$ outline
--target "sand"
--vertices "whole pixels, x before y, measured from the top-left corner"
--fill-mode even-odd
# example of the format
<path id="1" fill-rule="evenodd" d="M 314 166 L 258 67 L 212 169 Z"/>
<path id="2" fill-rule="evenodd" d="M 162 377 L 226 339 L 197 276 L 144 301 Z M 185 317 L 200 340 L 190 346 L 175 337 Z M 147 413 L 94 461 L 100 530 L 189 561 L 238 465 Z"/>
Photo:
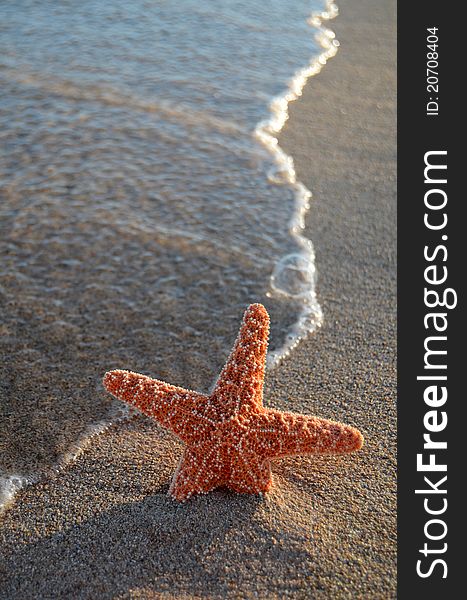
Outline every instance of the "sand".
<path id="1" fill-rule="evenodd" d="M 284 149 L 294 157 L 298 178 L 314 192 L 312 206 L 305 229 L 315 244 L 320 275 L 318 292 L 325 318 L 322 329 L 303 342 L 267 379 L 265 397 L 270 406 L 337 419 L 359 427 L 367 438 L 363 450 L 352 456 L 280 460 L 274 466 L 275 489 L 265 497 L 246 497 L 218 491 L 180 506 L 166 496 L 170 478 L 182 446 L 170 435 L 140 416 L 95 438 L 87 450 L 59 475 L 25 489 L 1 520 L 0 598 L 165 598 L 229 597 L 388 598 L 396 596 L 396 360 L 395 49 L 395 3 L 384 0 L 347 0 L 332 25 L 342 48 L 319 75 L 309 82 L 301 99 L 291 106 L 290 119 L 279 140 Z"/>

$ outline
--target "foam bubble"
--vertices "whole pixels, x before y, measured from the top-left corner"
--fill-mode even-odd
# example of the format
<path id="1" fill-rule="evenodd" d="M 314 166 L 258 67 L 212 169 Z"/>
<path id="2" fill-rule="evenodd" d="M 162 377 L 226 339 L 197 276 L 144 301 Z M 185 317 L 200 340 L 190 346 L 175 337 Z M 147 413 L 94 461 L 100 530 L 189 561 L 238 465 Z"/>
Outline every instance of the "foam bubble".
<path id="1" fill-rule="evenodd" d="M 271 284 L 274 290 L 280 293 L 284 293 L 292 297 L 308 296 L 315 288 L 316 270 L 314 262 L 305 255 L 292 254 L 282 258 L 277 264 L 271 278 Z"/>
<path id="2" fill-rule="evenodd" d="M 18 474 L 14 474 L 10 475 L 6 475 L 0 476 L 0 514 L 13 502 L 16 495 L 22 488 L 37 481 L 37 477 Z"/>

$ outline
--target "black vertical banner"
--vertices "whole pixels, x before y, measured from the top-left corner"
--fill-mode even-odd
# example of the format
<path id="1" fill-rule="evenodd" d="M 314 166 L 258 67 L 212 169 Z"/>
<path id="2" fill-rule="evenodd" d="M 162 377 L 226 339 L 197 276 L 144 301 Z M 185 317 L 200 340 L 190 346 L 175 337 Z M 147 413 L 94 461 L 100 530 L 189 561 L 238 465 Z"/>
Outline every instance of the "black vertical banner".
<path id="1" fill-rule="evenodd" d="M 461 162 L 466 153 L 461 143 L 465 132 L 465 111 L 459 106 L 465 85 L 460 17 L 448 11 L 448 5 L 428 0 L 422 3 L 399 3 L 398 18 L 398 440 L 398 598 L 413 598 L 418 591 L 421 598 L 453 598 L 463 594 L 464 560 L 463 543 L 465 520 L 461 514 L 465 499 L 467 476 L 465 464 L 467 435 L 464 425 L 463 408 L 467 400 L 460 374 L 467 369 L 465 342 L 465 279 L 467 272 L 467 242 L 466 193 L 460 187 Z"/>

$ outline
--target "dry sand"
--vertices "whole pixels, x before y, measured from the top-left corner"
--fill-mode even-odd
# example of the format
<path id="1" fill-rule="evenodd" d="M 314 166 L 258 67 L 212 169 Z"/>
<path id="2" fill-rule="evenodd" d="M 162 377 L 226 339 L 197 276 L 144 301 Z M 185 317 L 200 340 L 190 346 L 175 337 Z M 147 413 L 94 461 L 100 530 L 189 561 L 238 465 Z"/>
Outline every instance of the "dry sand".
<path id="1" fill-rule="evenodd" d="M 315 244 L 320 275 L 319 296 L 326 315 L 323 328 L 307 340 L 267 378 L 265 401 L 276 408 L 313 413 L 359 426 L 367 440 L 362 452 L 352 456 L 282 460 L 274 465 L 275 488 L 266 498 L 237 496 L 220 490 L 180 506 L 166 496 L 170 477 L 180 452 L 180 444 L 143 417 L 116 427 L 95 439 L 93 445 L 59 476 L 25 489 L 3 518 L 1 534 L 0 598 L 81 598 L 228 597 L 389 598 L 395 596 L 396 565 L 396 371 L 395 241 L 396 225 L 395 192 L 395 2 L 385 0 L 347 0 L 332 24 L 342 48 L 321 74 L 309 82 L 300 101 L 291 106 L 291 116 L 279 142 L 294 158 L 299 179 L 313 191 L 314 198 L 306 229 Z"/>

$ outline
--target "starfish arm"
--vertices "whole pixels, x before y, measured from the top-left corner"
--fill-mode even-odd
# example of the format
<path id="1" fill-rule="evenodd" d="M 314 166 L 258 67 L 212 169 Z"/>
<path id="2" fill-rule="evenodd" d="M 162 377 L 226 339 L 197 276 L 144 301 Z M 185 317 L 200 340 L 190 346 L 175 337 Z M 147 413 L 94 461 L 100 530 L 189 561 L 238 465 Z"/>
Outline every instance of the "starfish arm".
<path id="1" fill-rule="evenodd" d="M 208 450 L 204 447 L 200 448 L 186 448 L 175 473 L 168 493 L 175 499 L 182 502 L 197 494 L 207 493 L 223 484 L 222 472 L 220 466 L 211 460 L 217 449 L 215 446 Z"/>
<path id="2" fill-rule="evenodd" d="M 360 449 L 363 444 L 363 437 L 359 431 L 353 427 L 344 424 L 321 418 L 271 410 L 267 410 L 262 424 L 258 432 L 258 436 L 264 455 L 270 458 L 276 458 L 293 455 L 310 454 L 332 454 L 345 453 Z"/>
<path id="3" fill-rule="evenodd" d="M 153 418 L 163 426 L 169 429 L 185 442 L 189 443 L 209 433 L 214 425 L 201 414 L 207 399 L 201 394 L 168 384 L 164 382 L 139 374 L 128 371 L 115 370 L 106 373 L 103 382 L 105 388 L 117 398 L 135 407 L 145 414 Z"/>
<path id="4" fill-rule="evenodd" d="M 246 311 L 238 336 L 228 360 L 220 374 L 212 395 L 212 401 L 227 418 L 237 412 L 242 408 L 249 410 L 262 406 L 262 399 L 265 369 L 269 332 L 269 316 L 265 308 L 260 304 L 251 304 Z"/>

